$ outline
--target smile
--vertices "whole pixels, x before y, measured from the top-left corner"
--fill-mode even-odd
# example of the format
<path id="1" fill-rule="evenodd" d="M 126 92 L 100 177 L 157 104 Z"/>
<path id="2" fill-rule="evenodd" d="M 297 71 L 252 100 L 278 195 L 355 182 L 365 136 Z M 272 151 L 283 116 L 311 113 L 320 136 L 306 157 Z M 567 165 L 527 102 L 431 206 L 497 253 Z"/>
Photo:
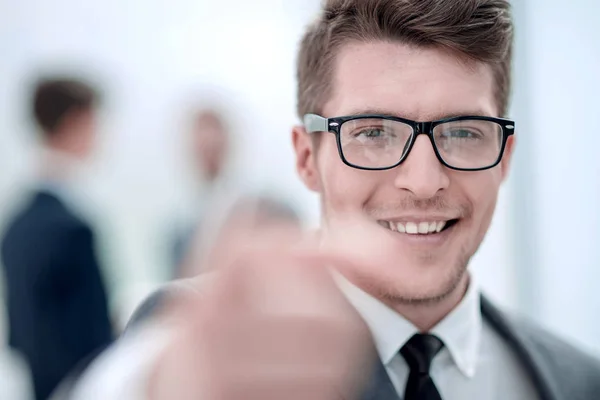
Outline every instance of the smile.
<path id="1" fill-rule="evenodd" d="M 448 229 L 458 222 L 458 219 L 449 219 L 451 220 L 429 221 L 420 221 L 402 222 L 383 220 L 378 221 L 379 225 L 392 231 L 395 232 L 411 235 L 434 235 L 439 233 Z"/>

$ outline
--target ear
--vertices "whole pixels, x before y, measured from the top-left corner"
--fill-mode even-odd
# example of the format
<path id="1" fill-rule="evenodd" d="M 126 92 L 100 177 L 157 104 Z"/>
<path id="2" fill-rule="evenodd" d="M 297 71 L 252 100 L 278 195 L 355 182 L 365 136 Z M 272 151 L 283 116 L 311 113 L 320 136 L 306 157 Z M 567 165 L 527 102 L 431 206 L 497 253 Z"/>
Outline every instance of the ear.
<path id="1" fill-rule="evenodd" d="M 508 137 L 503 156 L 501 163 L 502 180 L 505 180 L 507 177 L 509 172 L 513 154 L 516 143 L 515 134 Z"/>
<path id="2" fill-rule="evenodd" d="M 313 141 L 303 126 L 294 126 L 292 133 L 292 140 L 296 158 L 296 169 L 301 179 L 307 188 L 315 192 L 320 192 L 321 187 L 318 173 L 316 156 L 317 154 Z"/>

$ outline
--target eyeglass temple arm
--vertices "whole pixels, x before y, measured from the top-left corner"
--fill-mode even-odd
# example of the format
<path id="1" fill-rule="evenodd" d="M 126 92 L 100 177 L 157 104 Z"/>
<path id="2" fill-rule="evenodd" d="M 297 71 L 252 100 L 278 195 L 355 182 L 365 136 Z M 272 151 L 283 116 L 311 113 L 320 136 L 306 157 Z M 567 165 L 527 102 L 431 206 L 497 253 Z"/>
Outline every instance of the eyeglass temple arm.
<path id="1" fill-rule="evenodd" d="M 308 133 L 321 132 L 325 132 L 329 131 L 328 119 L 315 114 L 306 114 L 303 119 L 305 129 Z"/>

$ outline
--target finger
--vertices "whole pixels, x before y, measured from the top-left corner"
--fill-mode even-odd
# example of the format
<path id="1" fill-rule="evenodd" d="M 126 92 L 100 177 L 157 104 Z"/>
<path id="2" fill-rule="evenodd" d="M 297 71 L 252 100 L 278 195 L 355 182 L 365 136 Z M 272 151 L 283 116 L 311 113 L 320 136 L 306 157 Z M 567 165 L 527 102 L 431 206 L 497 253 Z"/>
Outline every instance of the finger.
<path id="1" fill-rule="evenodd" d="M 297 255 L 281 252 L 256 251 L 246 254 L 243 261 L 222 272 L 220 286 L 216 293 L 215 302 L 220 310 L 226 309 L 237 314 L 254 313 L 288 316 L 301 314 L 322 315 L 332 310 L 348 306 L 347 302 L 337 286 L 331 274 L 329 265 L 347 262 L 343 257 L 322 254 L 318 252 Z"/>
<path id="2" fill-rule="evenodd" d="M 299 225 L 285 218 L 260 213 L 249 203 L 245 208 L 236 210 L 219 230 L 213 245 L 208 249 L 203 261 L 206 265 L 205 269 L 213 270 L 225 267 L 233 262 L 238 254 L 251 248 L 262 247 L 285 247 L 301 239 L 301 231 Z"/>
<path id="3" fill-rule="evenodd" d="M 271 227 L 271 229 L 261 231 L 253 235 L 231 236 L 229 240 L 222 243 L 220 248 L 216 249 L 212 259 L 217 271 L 203 274 L 192 281 L 200 287 L 195 288 L 202 294 L 197 298 L 198 306 L 192 305 L 196 302 L 185 302 L 186 307 L 180 305 L 181 314 L 189 317 L 200 309 L 214 309 L 223 310 L 234 307 L 243 308 L 248 304 L 257 303 L 250 301 L 252 297 L 261 298 L 255 294 L 265 293 L 268 287 L 264 287 L 266 283 L 274 280 L 268 277 L 284 268 L 288 268 L 291 263 L 289 259 L 289 249 L 297 244 L 299 236 L 296 230 L 291 230 Z M 274 273 L 268 273 L 271 268 Z M 253 294 L 249 294 L 250 289 Z"/>

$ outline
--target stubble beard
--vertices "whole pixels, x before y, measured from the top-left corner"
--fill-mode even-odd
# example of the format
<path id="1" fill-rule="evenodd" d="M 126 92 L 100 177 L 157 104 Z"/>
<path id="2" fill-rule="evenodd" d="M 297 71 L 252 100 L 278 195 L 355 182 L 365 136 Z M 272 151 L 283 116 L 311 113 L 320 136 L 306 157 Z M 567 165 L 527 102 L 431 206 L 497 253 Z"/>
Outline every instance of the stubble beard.
<path id="1" fill-rule="evenodd" d="M 470 252 L 466 248 L 462 248 L 460 254 L 446 275 L 444 275 L 443 280 L 437 282 L 430 289 L 425 289 L 418 293 L 412 292 L 410 288 L 398 283 L 390 279 L 375 283 L 370 279 L 365 276 L 356 276 L 357 283 L 365 290 L 375 297 L 387 304 L 391 305 L 406 306 L 434 306 L 444 301 L 458 290 L 462 290 L 461 284 L 464 282 L 465 276 L 468 272 L 468 265 L 474 252 Z"/>

